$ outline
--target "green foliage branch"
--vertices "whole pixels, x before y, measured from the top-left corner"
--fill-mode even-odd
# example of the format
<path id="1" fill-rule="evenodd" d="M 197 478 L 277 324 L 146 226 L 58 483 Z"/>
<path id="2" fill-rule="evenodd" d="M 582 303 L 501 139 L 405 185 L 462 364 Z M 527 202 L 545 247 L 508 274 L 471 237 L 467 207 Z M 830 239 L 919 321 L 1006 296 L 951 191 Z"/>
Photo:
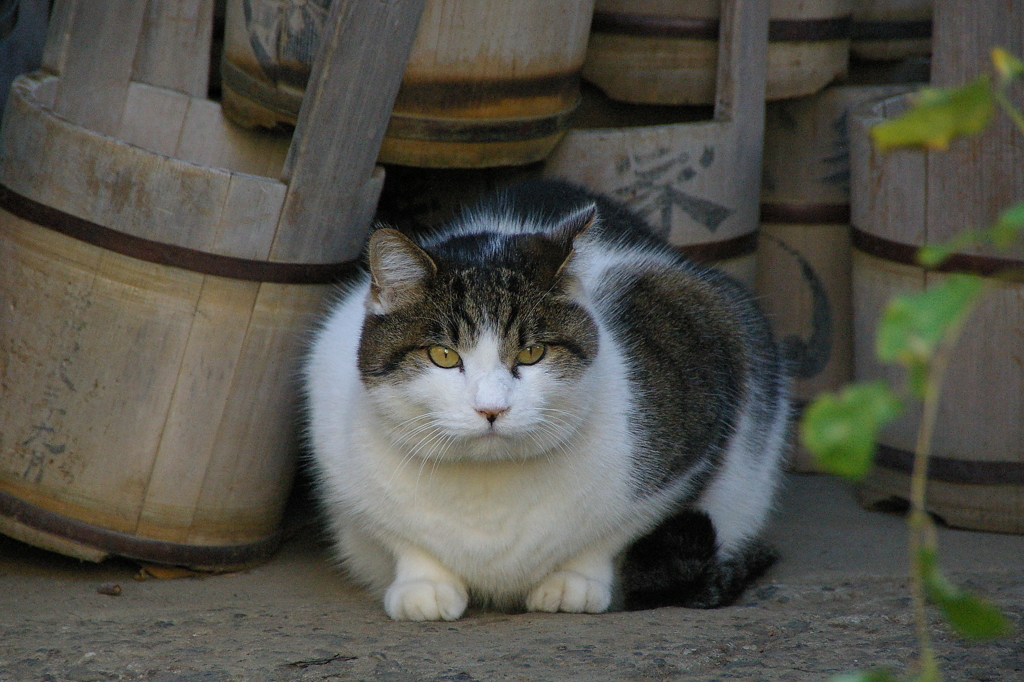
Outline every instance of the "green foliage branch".
<path id="1" fill-rule="evenodd" d="M 975 275 L 952 274 L 922 292 L 893 297 L 884 309 L 876 334 L 875 354 L 883 363 L 899 365 L 907 372 L 906 385 L 895 389 L 884 382 L 854 383 L 840 392 L 823 394 L 808 406 L 800 425 L 801 439 L 826 471 L 854 480 L 861 480 L 871 468 L 877 437 L 883 427 L 898 417 L 909 400 L 921 401 L 922 408 L 910 485 L 910 509 L 908 517 L 911 591 L 915 629 L 920 651 L 915 682 L 940 682 L 941 676 L 930 640 L 926 604 L 933 603 L 957 635 L 971 640 L 1009 636 L 1012 626 L 994 605 L 953 585 L 939 569 L 935 527 L 926 510 L 927 469 L 943 377 L 963 327 L 976 304 L 993 283 Z M 903 115 L 875 126 L 870 133 L 879 152 L 903 147 L 944 150 L 954 138 L 981 133 L 999 109 L 1003 111 L 1024 135 L 1024 116 L 1007 97 L 1010 85 L 1024 77 L 1024 62 L 998 47 L 991 54 L 996 77 L 986 74 L 959 88 L 924 88 L 914 95 L 913 106 Z M 922 267 L 935 268 L 969 245 L 988 244 L 1006 250 L 1024 231 L 1024 201 L 1005 210 L 993 226 L 980 229 L 967 229 L 945 244 L 925 246 L 916 256 Z M 878 669 L 836 677 L 833 682 L 893 682 L 899 679 L 890 669 Z M 1009 273 L 1005 276 L 1019 280 L 1019 273 Z"/>

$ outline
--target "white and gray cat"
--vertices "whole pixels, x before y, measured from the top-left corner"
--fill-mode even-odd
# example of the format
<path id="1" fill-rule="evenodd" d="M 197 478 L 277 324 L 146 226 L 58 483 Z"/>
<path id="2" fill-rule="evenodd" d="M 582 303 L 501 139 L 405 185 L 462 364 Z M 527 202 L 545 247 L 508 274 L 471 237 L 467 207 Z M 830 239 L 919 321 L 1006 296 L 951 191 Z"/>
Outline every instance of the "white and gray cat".
<path id="1" fill-rule="evenodd" d="M 690 263 L 647 231 L 641 220 L 614 202 L 558 181 L 532 181 L 488 199 L 418 244 L 393 229 L 379 229 L 370 237 L 367 274 L 346 289 L 316 334 L 305 369 L 310 438 L 319 492 L 340 559 L 354 577 L 382 595 L 386 612 L 396 620 L 457 620 L 470 602 L 495 608 L 579 612 L 672 605 L 712 607 L 729 603 L 775 559 L 758 539 L 773 506 L 790 416 L 785 364 L 763 316 L 745 290 L 722 273 Z"/>

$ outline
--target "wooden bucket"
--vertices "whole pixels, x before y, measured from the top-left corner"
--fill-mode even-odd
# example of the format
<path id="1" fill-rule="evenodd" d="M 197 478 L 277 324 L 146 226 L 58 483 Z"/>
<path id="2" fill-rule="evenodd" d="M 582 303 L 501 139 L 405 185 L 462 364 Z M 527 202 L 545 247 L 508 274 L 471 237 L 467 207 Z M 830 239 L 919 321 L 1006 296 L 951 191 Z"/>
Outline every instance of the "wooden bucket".
<path id="1" fill-rule="evenodd" d="M 853 7 L 853 22 L 851 28 L 851 53 L 861 59 L 886 61 L 918 56 L 927 56 L 931 54 L 932 16 L 932 0 L 858 0 Z"/>
<path id="2" fill-rule="evenodd" d="M 768 103 L 766 114 L 760 233 L 757 262 L 757 292 L 779 338 L 788 338 L 804 351 L 798 363 L 794 395 L 799 404 L 805 404 L 822 391 L 839 389 L 853 378 L 853 340 L 850 284 L 849 179 L 849 151 L 848 118 L 850 110 L 860 103 L 908 91 L 907 85 L 877 85 L 873 86 L 835 86 L 805 98 Z M 814 459 L 800 448 L 793 454 L 792 467 L 801 472 L 819 471 Z"/>
<path id="3" fill-rule="evenodd" d="M 1005 254 L 982 249 L 955 256 L 941 272 L 925 271 L 913 259 L 917 247 L 929 243 L 942 243 L 965 226 L 990 224 L 1010 199 L 1019 200 L 1024 182 L 1024 153 L 1019 134 L 1002 121 L 980 138 L 958 142 L 947 152 L 896 151 L 881 155 L 871 149 L 867 131 L 873 125 L 906 109 L 906 99 L 897 96 L 856 110 L 852 131 L 852 161 L 853 281 L 856 373 L 859 380 L 885 378 L 899 386 L 903 373 L 880 363 L 874 358 L 874 332 L 885 303 L 895 294 L 920 291 L 942 282 L 950 271 L 990 275 L 1009 269 L 1024 270 L 1024 247 Z M 1024 284 L 992 279 L 992 288 L 967 323 L 945 377 L 930 465 L 927 498 L 928 509 L 954 527 L 1024 534 L 1024 365 Z M 861 504 L 869 508 L 885 508 L 906 500 L 920 411 L 916 409 L 885 430 L 879 440 L 875 467 L 857 494 Z"/>
<path id="4" fill-rule="evenodd" d="M 335 48 L 322 51 L 311 77 L 312 102 L 304 105 L 292 141 L 242 130 L 224 119 L 219 105 L 204 98 L 208 63 L 189 48 L 175 70 L 156 56 L 210 29 L 211 2 L 187 30 L 150 14 L 183 10 L 172 3 L 97 3 L 90 0 L 65 0 L 56 6 L 45 58 L 47 72 L 19 78 L 12 90 L 0 136 L 0 472 L 0 531 L 36 545 L 94 561 L 113 553 L 145 560 L 222 569 L 264 559 L 274 548 L 295 461 L 296 375 L 303 339 L 330 288 L 360 254 L 384 176 L 373 163 L 414 32 L 419 0 L 388 3 L 408 9 L 401 21 L 394 21 L 379 3 L 350 6 L 349 26 L 360 63 Z M 333 14 L 327 44 L 335 47 L 343 25 Z"/>
<path id="5" fill-rule="evenodd" d="M 545 158 L 568 129 L 570 115 L 578 104 L 580 71 L 583 63 L 593 10 L 593 0 L 428 0 L 381 149 L 380 162 L 412 166 L 472 168 L 528 164 Z"/>
<path id="6" fill-rule="evenodd" d="M 664 104 L 709 104 L 714 101 L 719 27 L 719 0 L 597 0 L 590 43 L 583 69 L 584 78 L 597 85 L 612 98 L 633 103 Z M 770 16 L 766 97 L 771 100 L 795 97 L 815 92 L 846 72 L 848 62 L 851 0 L 770 0 L 769 5 Z"/>
<path id="7" fill-rule="evenodd" d="M 655 230 L 692 258 L 720 266 L 748 284 L 753 286 L 763 125 L 764 73 L 768 10 L 757 0 L 723 1 L 724 39 L 717 44 L 721 63 L 717 101 L 714 111 L 697 109 L 697 122 L 692 108 L 639 107 L 606 101 L 585 103 L 578 121 L 543 166 L 545 175 L 567 179 L 626 202 L 629 207 L 646 218 Z"/>
<path id="8" fill-rule="evenodd" d="M 0 530 L 30 543 L 94 561 L 110 554 L 214 568 L 263 560 L 274 548 L 294 463 L 294 377 L 303 339 L 328 287 L 301 284 L 300 270 L 253 260 L 259 239 L 244 244 L 207 242 L 230 226 L 247 226 L 255 238 L 271 216 L 275 197 L 279 205 L 286 188 L 278 181 L 196 165 L 163 156 L 68 123 L 51 111 L 57 77 L 20 78 L 13 89 L 3 129 L 0 191 L 0 357 L 4 358 L 0 420 Z M 176 230 L 189 246 L 172 246 L 137 234 Z"/>
<path id="9" fill-rule="evenodd" d="M 568 118 L 579 101 L 579 75 L 589 34 L 593 0 L 427 0 L 380 153 L 380 162 L 413 166 L 468 168 L 525 164 L 542 160 L 568 128 Z M 222 70 L 225 112 L 244 126 L 271 126 L 296 122 L 305 82 L 329 1 L 284 3 L 255 0 L 229 0 Z"/>

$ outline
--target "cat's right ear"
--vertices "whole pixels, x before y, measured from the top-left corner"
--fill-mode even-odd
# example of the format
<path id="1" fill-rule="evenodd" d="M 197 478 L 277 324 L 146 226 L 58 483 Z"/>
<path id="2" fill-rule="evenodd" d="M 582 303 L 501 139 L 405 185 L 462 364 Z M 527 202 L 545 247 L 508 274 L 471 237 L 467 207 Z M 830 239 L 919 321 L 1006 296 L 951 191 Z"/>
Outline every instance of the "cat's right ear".
<path id="1" fill-rule="evenodd" d="M 371 276 L 371 288 L 367 306 L 373 314 L 385 314 L 417 300 L 429 278 L 437 272 L 437 266 L 428 254 L 399 231 L 388 228 L 377 229 L 371 236 L 368 248 L 368 258 Z"/>
<path id="2" fill-rule="evenodd" d="M 596 204 L 592 203 L 579 208 L 561 220 L 550 232 L 550 237 L 556 241 L 571 246 L 576 238 L 580 236 L 596 223 L 598 219 L 598 212 Z"/>

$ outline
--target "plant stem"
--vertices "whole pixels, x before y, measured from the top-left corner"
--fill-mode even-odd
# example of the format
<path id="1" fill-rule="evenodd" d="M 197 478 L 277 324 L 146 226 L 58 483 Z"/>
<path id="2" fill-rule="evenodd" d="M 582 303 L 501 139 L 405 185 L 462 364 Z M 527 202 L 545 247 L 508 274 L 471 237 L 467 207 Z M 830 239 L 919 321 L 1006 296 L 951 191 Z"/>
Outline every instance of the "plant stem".
<path id="1" fill-rule="evenodd" d="M 928 462 L 937 414 L 940 378 L 941 372 L 936 368 L 939 358 L 935 357 L 931 375 L 926 383 L 922 419 L 918 432 L 910 489 L 911 512 L 908 521 L 911 595 L 916 634 L 920 651 L 920 668 L 918 680 L 922 682 L 938 682 L 941 678 L 931 643 L 928 621 L 921 551 L 926 548 L 934 550 L 936 543 L 934 534 L 929 532 L 930 521 L 925 506 Z"/>
<path id="2" fill-rule="evenodd" d="M 994 92 L 996 99 L 1004 111 L 1011 119 L 1021 133 L 1024 133 L 1024 116 L 1007 98 L 1003 88 L 997 88 Z"/>
<path id="3" fill-rule="evenodd" d="M 940 389 L 954 349 L 973 308 L 972 303 L 946 331 L 943 342 L 938 345 L 930 361 L 924 389 L 921 420 L 917 437 L 910 487 L 910 515 L 908 519 L 911 591 L 916 633 L 921 653 L 918 682 L 940 682 L 942 678 L 931 643 L 926 607 L 926 594 L 921 556 L 922 550 L 931 550 L 932 556 L 936 554 L 937 540 L 933 525 L 926 509 L 927 471 L 939 406 Z"/>

